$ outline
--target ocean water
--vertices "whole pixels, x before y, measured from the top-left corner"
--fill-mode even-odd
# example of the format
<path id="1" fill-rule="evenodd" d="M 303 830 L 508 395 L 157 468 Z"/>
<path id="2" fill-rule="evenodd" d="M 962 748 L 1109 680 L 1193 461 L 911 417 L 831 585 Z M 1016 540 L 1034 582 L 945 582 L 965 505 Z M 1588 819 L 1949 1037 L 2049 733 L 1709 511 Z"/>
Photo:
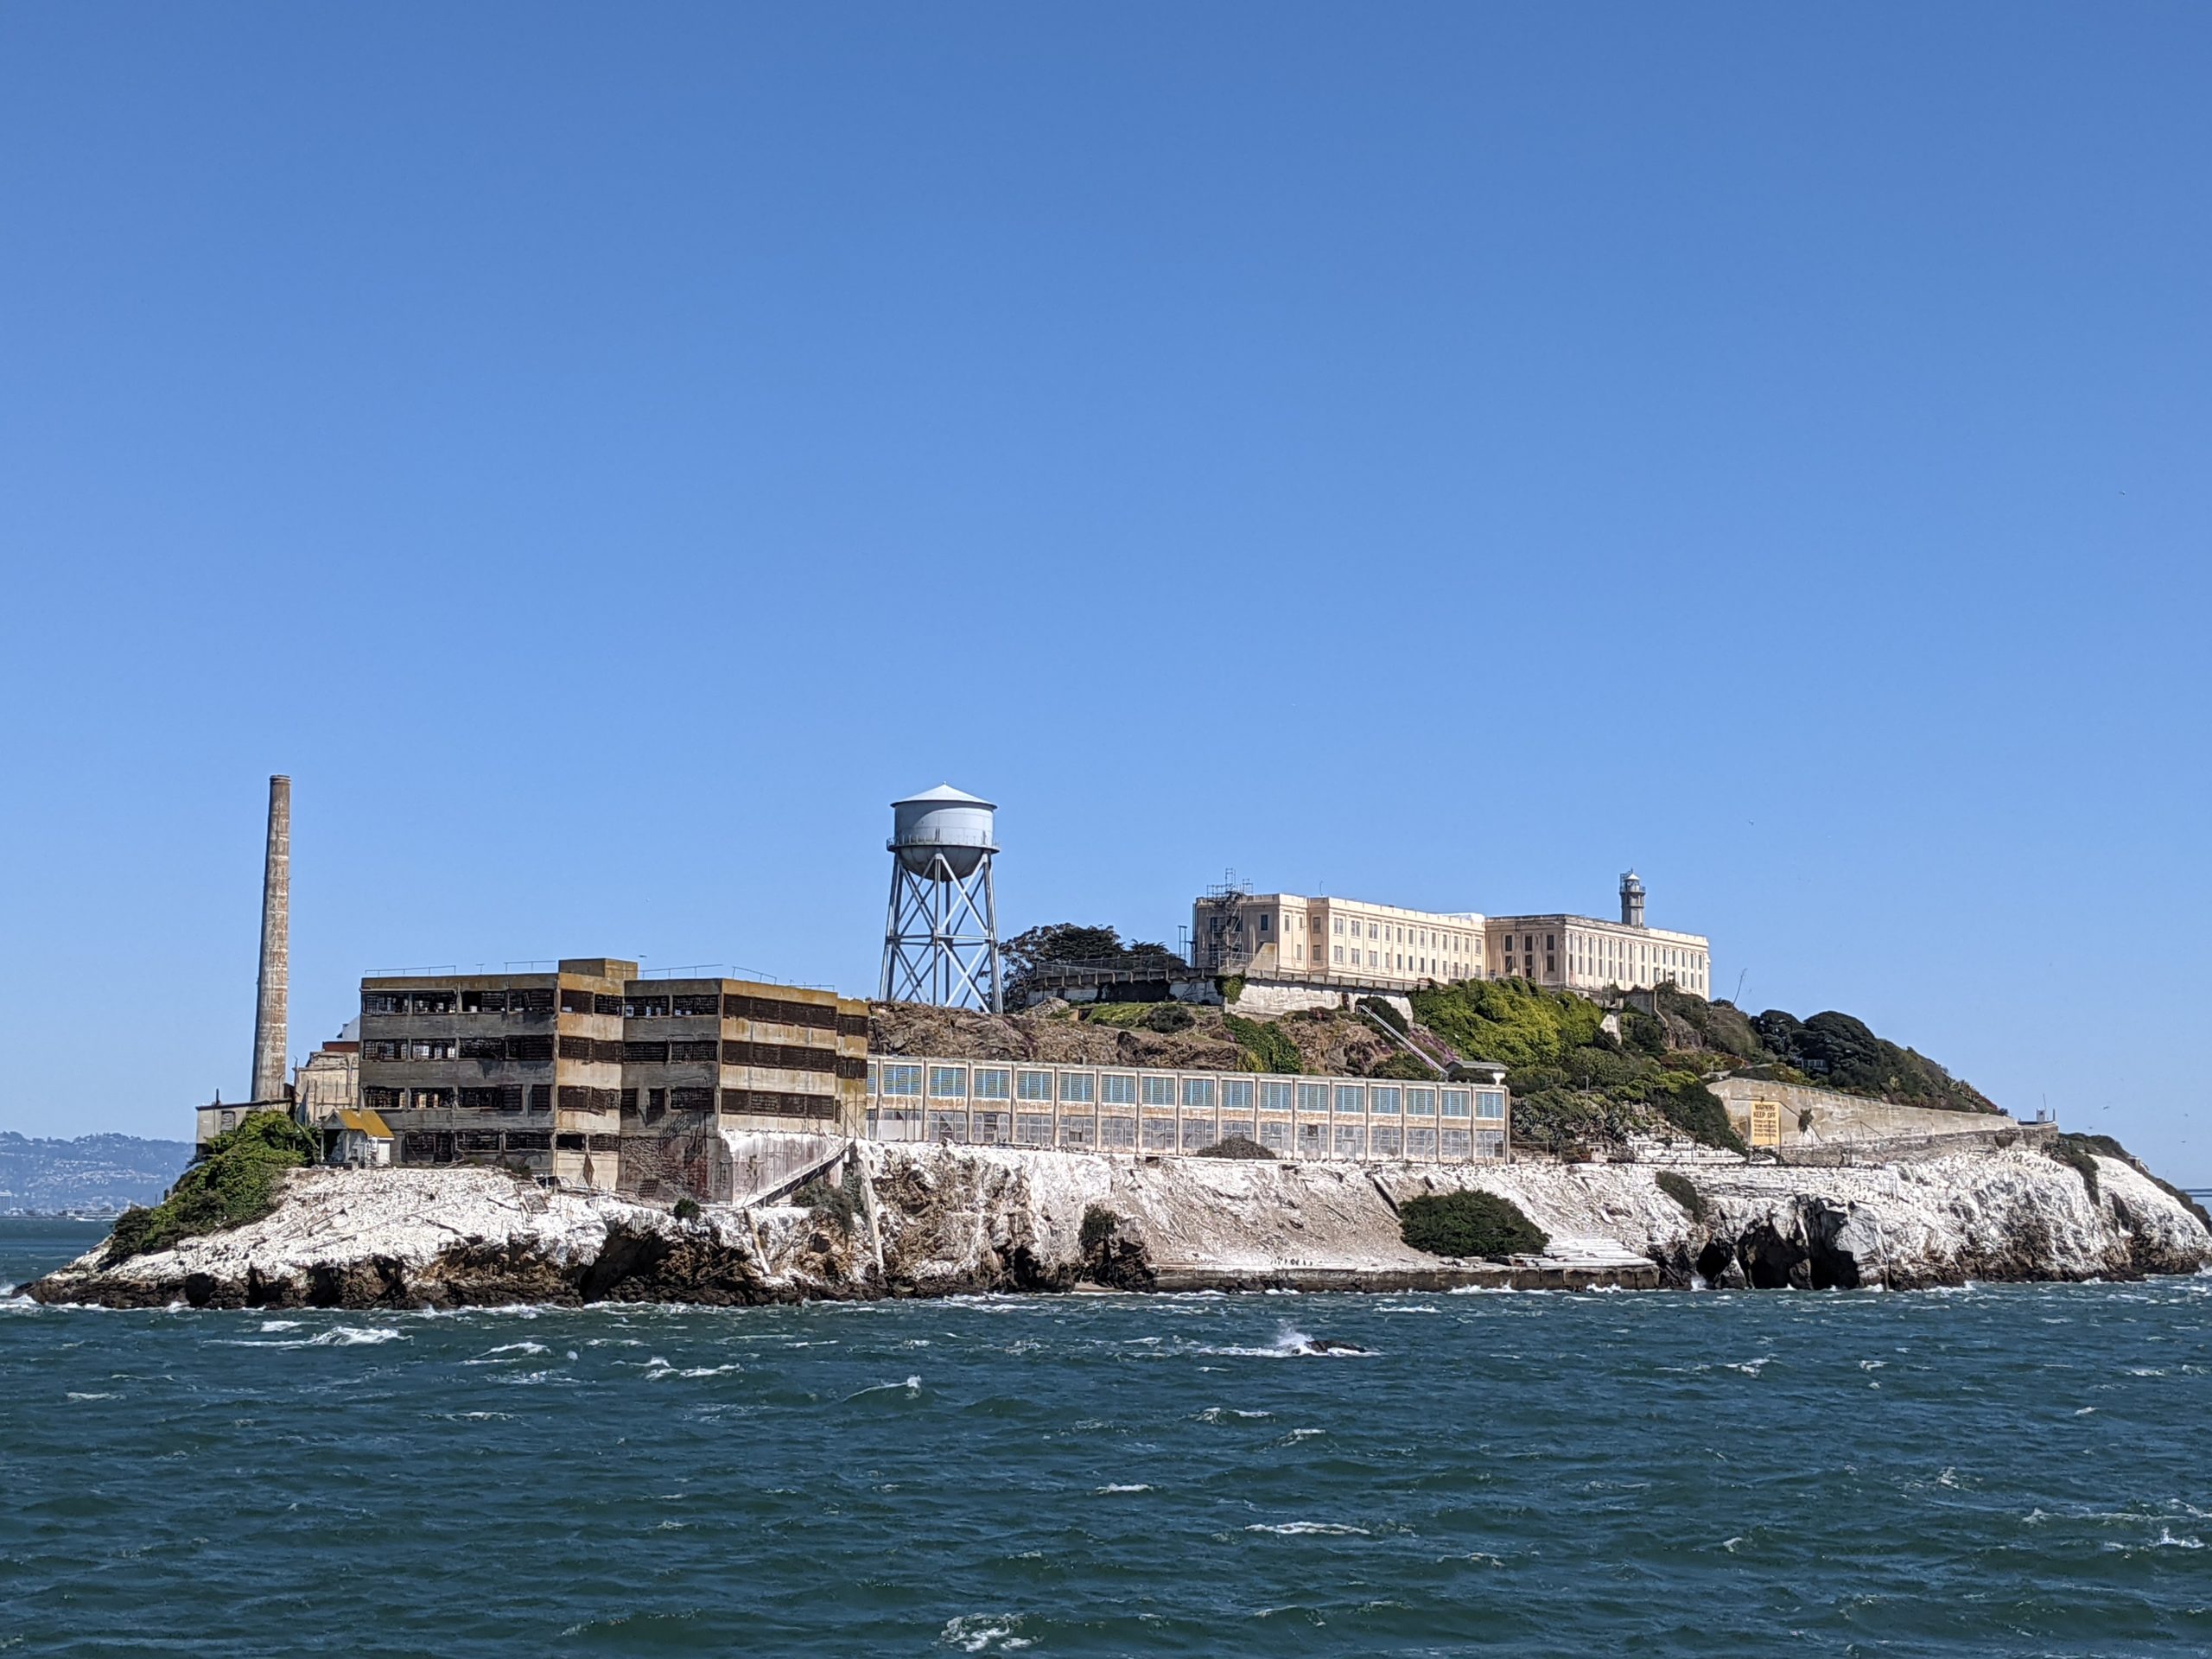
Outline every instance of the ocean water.
<path id="1" fill-rule="evenodd" d="M 1969 1288 L 1959 1292 L 1037 1298 L 728 1311 L 628 1306 L 427 1314 L 77 1312 L 0 1300 L 0 1654 L 1376 1655 L 2161 1654 L 2212 1651 L 2212 1277 L 2137 1285 Z M 86 1246 L 97 1228 L 0 1221 L 0 1281 L 21 1280 Z"/>

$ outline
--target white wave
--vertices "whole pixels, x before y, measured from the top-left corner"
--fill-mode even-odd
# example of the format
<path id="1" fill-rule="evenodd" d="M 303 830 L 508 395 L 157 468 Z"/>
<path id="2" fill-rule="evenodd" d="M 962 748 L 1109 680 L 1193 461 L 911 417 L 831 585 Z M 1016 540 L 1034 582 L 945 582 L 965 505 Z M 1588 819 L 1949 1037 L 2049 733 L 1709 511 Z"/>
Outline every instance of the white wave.
<path id="1" fill-rule="evenodd" d="M 1772 1356 L 1764 1356 L 1753 1361 L 1744 1363 L 1729 1363 L 1724 1367 L 1755 1377 L 1760 1376 L 1764 1367 L 1770 1362 Z"/>
<path id="2" fill-rule="evenodd" d="M 1109 1484 L 1092 1490 L 1094 1495 L 1104 1495 L 1147 1492 L 1154 1490 L 1151 1485 L 1144 1484 Z"/>
<path id="3" fill-rule="evenodd" d="M 1366 1529 L 1350 1524 L 1300 1521 L 1280 1524 L 1255 1524 L 1245 1527 L 1244 1531 L 1285 1535 L 1370 1535 Z"/>
<path id="4" fill-rule="evenodd" d="M 1231 1417 L 1242 1420 L 1255 1420 L 1271 1417 L 1273 1413 L 1263 1410 L 1250 1410 L 1211 1407 L 1195 1414 L 1195 1420 L 1206 1422 L 1218 1422 Z"/>
<path id="5" fill-rule="evenodd" d="M 742 1366 L 734 1362 L 719 1366 L 687 1368 L 676 1373 L 682 1378 L 701 1378 L 743 1370 Z"/>
<path id="6" fill-rule="evenodd" d="M 216 1339 L 216 1345 L 252 1346 L 279 1350 L 336 1346 L 373 1345 L 406 1338 L 397 1328 L 338 1326 L 306 1338 L 258 1341 L 249 1339 Z"/>
<path id="7" fill-rule="evenodd" d="M 1274 1344 L 1263 1348 L 1243 1346 L 1200 1347 L 1195 1351 L 1213 1356 L 1278 1358 L 1301 1357 L 1372 1357 L 1374 1351 L 1332 1338 L 1319 1338 L 1286 1324 L 1281 1329 Z"/>
<path id="8" fill-rule="evenodd" d="M 488 1354 L 494 1355 L 511 1353 L 543 1354 L 550 1351 L 545 1345 L 531 1340 L 523 1340 L 513 1343 L 495 1346 Z"/>
<path id="9" fill-rule="evenodd" d="M 264 1332 L 274 1332 L 301 1328 L 302 1322 L 295 1319 L 264 1319 L 258 1329 Z"/>
<path id="10" fill-rule="evenodd" d="M 909 1376 L 901 1382 L 887 1382 L 864 1388 L 845 1397 L 848 1402 L 881 1392 L 904 1390 L 910 1394 L 918 1394 L 921 1385 L 921 1379 L 918 1374 Z"/>
<path id="11" fill-rule="evenodd" d="M 71 1391 L 65 1395 L 67 1400 L 79 1402 L 110 1400 L 118 1398 L 118 1395 L 104 1392 L 83 1392 Z"/>
<path id="12" fill-rule="evenodd" d="M 2113 1541 L 2106 1542 L 2102 1547 L 2107 1552 L 2133 1554 L 2139 1549 L 2177 1548 L 2193 1551 L 2206 1548 L 2202 1540 L 2190 1536 L 2176 1536 L 2169 1528 L 2162 1526 L 2159 1535 L 2146 1544 L 2137 1546 Z"/>
<path id="13" fill-rule="evenodd" d="M 1018 1618 L 1002 1621 L 1002 1616 L 986 1615 L 958 1616 L 947 1623 L 940 1635 L 939 1644 L 968 1653 L 982 1653 L 988 1651 L 1017 1651 L 1033 1646 L 1031 1640 L 1014 1634 L 1020 1622 Z"/>
<path id="14" fill-rule="evenodd" d="M 340 1325 L 319 1334 L 309 1340 L 309 1345 L 332 1345 L 335 1346 L 372 1345 L 404 1338 L 401 1331 L 391 1327 L 356 1327 Z"/>

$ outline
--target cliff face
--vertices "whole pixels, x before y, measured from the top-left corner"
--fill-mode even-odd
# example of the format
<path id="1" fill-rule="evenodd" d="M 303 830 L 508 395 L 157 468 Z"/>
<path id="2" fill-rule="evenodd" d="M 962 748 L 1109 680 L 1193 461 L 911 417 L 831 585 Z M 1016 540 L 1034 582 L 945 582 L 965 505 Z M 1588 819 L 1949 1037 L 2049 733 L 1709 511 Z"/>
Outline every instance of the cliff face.
<path id="1" fill-rule="evenodd" d="M 1657 1185 L 1658 1169 L 1644 1165 L 1520 1165 L 1492 1169 L 1164 1160 L 861 1143 L 852 1148 L 852 1173 L 828 1205 L 711 1210 L 690 1221 L 613 1195 L 542 1191 L 493 1170 L 310 1170 L 289 1175 L 280 1209 L 261 1222 L 108 1266 L 99 1250 L 27 1288 L 38 1300 L 124 1306 L 415 1306 L 620 1300 L 723 1304 L 1071 1288 L 1083 1281 L 1125 1287 L 1433 1287 L 1452 1284 L 1732 1284 L 1909 1287 L 1972 1280 L 2065 1279 L 2193 1271 L 2212 1262 L 2212 1236 L 2183 1206 L 2125 1163 L 2101 1158 L 2096 1199 L 2075 1169 L 2021 1150 L 1872 1168 L 1815 1170 L 1706 1165 L 1688 1173 L 1706 1215 L 1700 1222 Z M 1402 1245 L 1395 1206 L 1406 1197 L 1451 1186 L 1478 1187 L 1510 1198 L 1553 1236 L 1547 1257 L 1505 1265 L 1444 1263 Z"/>

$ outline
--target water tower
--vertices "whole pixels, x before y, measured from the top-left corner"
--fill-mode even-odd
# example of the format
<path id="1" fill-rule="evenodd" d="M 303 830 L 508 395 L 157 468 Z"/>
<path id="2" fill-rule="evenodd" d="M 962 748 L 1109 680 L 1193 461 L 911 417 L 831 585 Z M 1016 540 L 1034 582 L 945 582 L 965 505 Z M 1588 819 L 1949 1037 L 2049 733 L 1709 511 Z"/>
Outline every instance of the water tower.
<path id="1" fill-rule="evenodd" d="M 995 805 L 947 785 L 893 803 L 894 829 L 887 845 L 893 866 L 880 998 L 1003 1012 L 993 881 Z"/>

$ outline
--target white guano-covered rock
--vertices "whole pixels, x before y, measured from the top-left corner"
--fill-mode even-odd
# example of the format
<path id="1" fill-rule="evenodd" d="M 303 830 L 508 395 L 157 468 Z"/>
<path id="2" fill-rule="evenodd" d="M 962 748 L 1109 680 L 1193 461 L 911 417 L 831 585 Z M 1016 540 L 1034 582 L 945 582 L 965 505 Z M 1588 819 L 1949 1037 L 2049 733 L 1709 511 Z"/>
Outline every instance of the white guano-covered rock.
<path id="1" fill-rule="evenodd" d="M 1912 1287 L 1975 1279 L 2074 1279 L 2196 1270 L 2212 1261 L 2212 1236 L 2183 1204 L 2124 1161 L 2099 1158 L 2095 1198 L 2076 1169 L 2028 1149 L 1985 1151 L 1900 1165 L 1837 1169 L 1602 1164 L 1452 1166 L 1159 1158 L 859 1142 L 816 1206 L 711 1207 L 693 1220 L 612 1194 L 543 1190 L 494 1170 L 310 1170 L 288 1176 L 277 1211 L 256 1224 L 114 1262 L 99 1249 L 29 1288 L 40 1300 L 130 1306 L 405 1306 L 634 1300 L 733 1303 L 1110 1286 L 1416 1287 L 1455 1283 Z M 1550 1236 L 1544 1255 L 1503 1264 L 1441 1262 L 1402 1243 L 1397 1208 L 1410 1197 L 1474 1188 L 1509 1198 Z"/>

